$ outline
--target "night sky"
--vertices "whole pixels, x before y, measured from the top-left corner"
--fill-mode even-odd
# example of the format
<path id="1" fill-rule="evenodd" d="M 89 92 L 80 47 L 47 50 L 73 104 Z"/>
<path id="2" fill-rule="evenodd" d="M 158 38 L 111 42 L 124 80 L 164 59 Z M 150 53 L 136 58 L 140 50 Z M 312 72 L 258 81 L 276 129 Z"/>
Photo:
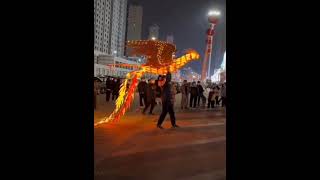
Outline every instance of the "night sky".
<path id="1" fill-rule="evenodd" d="M 185 49 L 191 48 L 197 50 L 201 56 L 201 60 L 204 56 L 206 35 L 205 33 L 209 26 L 207 18 L 207 14 L 210 9 L 217 9 L 221 11 L 221 14 L 214 38 L 213 50 L 211 68 L 211 75 L 213 72 L 213 68 L 220 66 L 223 59 L 223 54 L 226 48 L 226 18 L 225 11 L 226 13 L 225 0 L 128 0 L 128 4 L 135 2 L 143 6 L 143 16 L 142 39 L 147 39 L 148 35 L 148 27 L 154 23 L 159 25 L 159 36 L 160 40 L 166 40 L 166 35 L 173 32 L 174 39 L 179 55 L 179 51 L 181 52 Z M 187 67 L 189 66 L 199 73 L 201 72 L 201 61 L 195 61 L 188 64 Z"/>

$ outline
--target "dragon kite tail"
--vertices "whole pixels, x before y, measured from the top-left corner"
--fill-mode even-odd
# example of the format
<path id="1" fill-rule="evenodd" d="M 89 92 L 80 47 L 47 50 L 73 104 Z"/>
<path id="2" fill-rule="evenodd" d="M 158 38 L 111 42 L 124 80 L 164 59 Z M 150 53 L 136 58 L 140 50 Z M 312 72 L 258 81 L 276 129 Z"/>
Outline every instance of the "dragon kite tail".
<path id="1" fill-rule="evenodd" d="M 138 79 L 145 73 L 142 71 L 134 71 L 127 74 L 126 78 L 121 85 L 118 98 L 116 100 L 116 107 L 109 117 L 107 117 L 103 120 L 97 123 L 95 123 L 95 127 L 96 126 L 103 123 L 112 122 L 118 122 L 125 113 L 130 107 L 130 106 L 133 101 L 136 89 L 138 84 Z M 128 88 L 129 81 L 131 78 L 131 83 Z"/>

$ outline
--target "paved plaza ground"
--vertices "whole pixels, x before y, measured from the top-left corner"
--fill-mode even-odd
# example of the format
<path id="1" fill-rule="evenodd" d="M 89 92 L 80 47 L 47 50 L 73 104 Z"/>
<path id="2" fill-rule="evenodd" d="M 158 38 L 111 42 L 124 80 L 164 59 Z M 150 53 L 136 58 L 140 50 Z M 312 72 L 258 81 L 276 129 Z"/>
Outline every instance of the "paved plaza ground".
<path id="1" fill-rule="evenodd" d="M 95 180 L 158 180 L 162 179 L 171 180 L 221 180 L 225 179 L 226 152 L 225 125 L 225 111 L 221 108 L 213 109 L 180 110 L 180 96 L 177 95 L 176 111 L 177 123 L 182 128 L 172 129 L 168 115 L 163 125 L 165 129 L 161 130 L 156 128 L 156 122 L 162 107 L 157 106 L 154 111 L 156 115 L 143 115 L 137 111 L 138 107 L 138 98 L 136 98 L 130 111 L 123 117 L 119 123 L 114 123 L 104 124 L 95 128 L 94 140 L 95 146 Z M 114 106 L 112 102 L 106 103 L 104 95 L 100 95 L 97 109 L 95 112 L 95 121 L 97 121 L 107 114 L 110 114 Z"/>

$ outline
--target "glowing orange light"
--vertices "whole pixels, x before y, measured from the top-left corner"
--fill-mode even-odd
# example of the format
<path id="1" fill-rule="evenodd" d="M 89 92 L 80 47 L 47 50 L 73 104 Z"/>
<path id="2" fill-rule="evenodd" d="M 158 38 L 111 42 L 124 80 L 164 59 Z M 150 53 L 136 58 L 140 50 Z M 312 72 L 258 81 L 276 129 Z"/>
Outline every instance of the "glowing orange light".
<path id="1" fill-rule="evenodd" d="M 140 40 L 138 41 L 128 41 L 127 46 L 133 49 L 133 54 L 146 56 L 147 60 L 146 64 L 140 66 L 136 66 L 125 64 L 119 64 L 119 67 L 123 66 L 130 67 L 136 67 L 141 69 L 135 71 L 129 72 L 126 76 L 126 78 L 122 84 L 119 92 L 119 96 L 116 101 L 116 107 L 110 116 L 94 124 L 96 126 L 104 123 L 113 122 L 111 121 L 118 122 L 120 119 L 130 107 L 131 103 L 134 98 L 134 93 L 138 84 L 138 79 L 142 77 L 144 73 L 160 74 L 162 75 L 168 73 L 168 69 L 171 73 L 176 71 L 192 60 L 197 60 L 201 57 L 196 51 L 192 50 L 188 50 L 186 55 L 176 59 L 173 59 L 173 55 L 176 50 L 175 45 L 165 42 L 154 40 Z M 131 78 L 131 83 L 128 89 L 127 84 Z"/>

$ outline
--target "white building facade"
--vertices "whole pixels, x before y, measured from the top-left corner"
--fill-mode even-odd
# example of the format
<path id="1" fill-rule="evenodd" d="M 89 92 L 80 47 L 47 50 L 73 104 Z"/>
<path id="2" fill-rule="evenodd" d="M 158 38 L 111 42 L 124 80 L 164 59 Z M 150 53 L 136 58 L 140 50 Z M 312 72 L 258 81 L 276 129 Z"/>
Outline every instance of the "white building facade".
<path id="1" fill-rule="evenodd" d="M 111 55 L 102 55 L 104 56 L 99 56 L 97 59 L 98 63 L 95 63 L 94 72 L 94 76 L 97 77 L 109 76 L 118 77 L 125 77 L 126 74 L 131 71 L 136 70 L 135 68 L 127 67 L 120 67 L 117 65 L 122 64 L 134 64 L 138 65 L 140 64 L 138 60 L 128 60 L 120 57 L 116 57 Z"/>
<path id="2" fill-rule="evenodd" d="M 109 41 L 111 33 L 111 19 L 112 21 L 111 14 L 111 0 L 94 0 L 94 45 L 95 55 L 104 53 L 105 54 L 110 54 L 109 49 L 110 45 L 110 41 Z"/>
<path id="3" fill-rule="evenodd" d="M 110 76 L 123 77 L 128 72 L 133 69 L 127 68 L 121 68 L 116 66 L 116 64 L 123 63 L 130 64 L 134 64 L 138 62 L 133 61 L 129 61 L 123 58 L 124 54 L 125 41 L 126 23 L 127 4 L 127 0 L 94 0 L 94 77 Z M 110 64 L 114 64 L 114 66 L 110 66 Z"/>
<path id="4" fill-rule="evenodd" d="M 105 54 L 118 56 L 122 57 L 124 52 L 125 38 L 126 18 L 127 4 L 127 0 L 94 0 L 94 44 L 95 56 L 99 56 L 96 54 Z"/>
<path id="5" fill-rule="evenodd" d="M 226 82 L 226 51 L 224 54 L 223 60 L 221 64 L 219 69 L 216 69 L 214 73 L 211 77 L 211 81 L 217 83 L 222 83 Z"/>

